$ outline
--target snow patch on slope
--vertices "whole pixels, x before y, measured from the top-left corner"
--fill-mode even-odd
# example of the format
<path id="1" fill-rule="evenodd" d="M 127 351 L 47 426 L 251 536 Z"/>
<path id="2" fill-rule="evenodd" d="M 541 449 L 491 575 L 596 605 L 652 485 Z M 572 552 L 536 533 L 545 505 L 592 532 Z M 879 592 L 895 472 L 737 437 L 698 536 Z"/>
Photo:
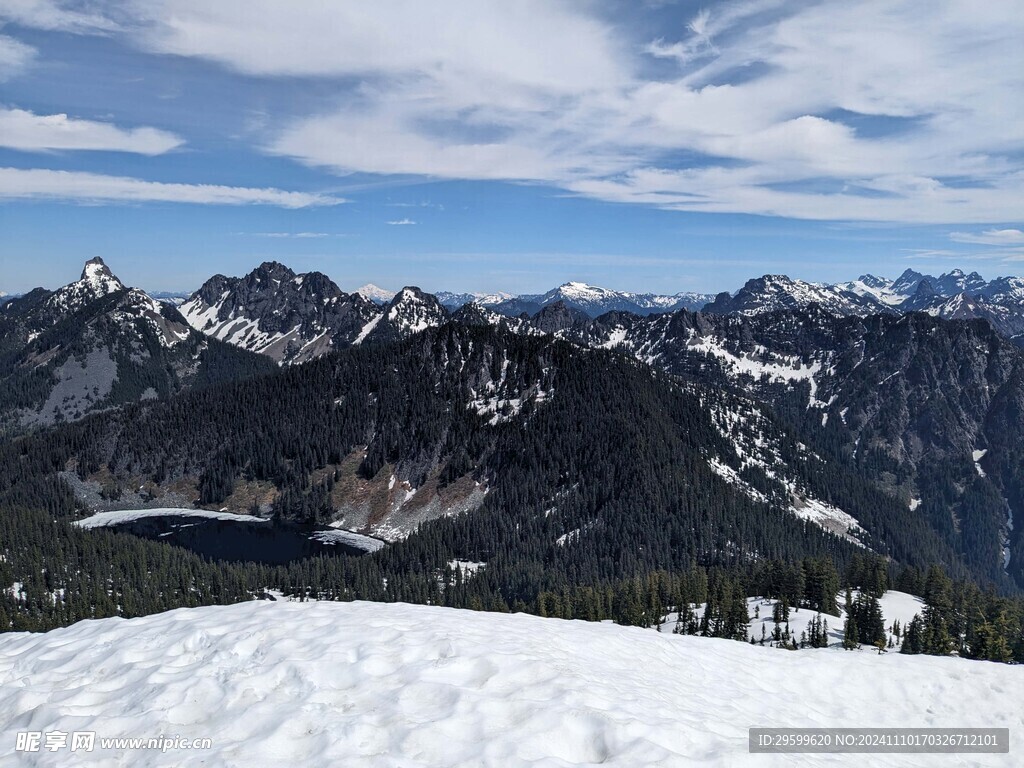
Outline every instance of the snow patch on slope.
<path id="1" fill-rule="evenodd" d="M 781 357 L 770 360 L 766 355 L 759 359 L 753 356 L 739 356 L 726 349 L 712 336 L 705 336 L 690 344 L 688 349 L 709 354 L 719 359 L 730 374 L 734 376 L 749 376 L 756 380 L 766 377 L 771 381 L 781 383 L 791 383 L 799 381 L 807 381 L 810 388 L 809 407 L 825 407 L 827 403 L 817 400 L 818 385 L 815 377 L 822 369 L 821 361 L 806 363 L 797 357 Z"/>
<path id="2" fill-rule="evenodd" d="M 981 459 L 987 454 L 987 448 L 982 450 L 974 450 L 972 453 L 972 460 L 979 476 L 983 478 L 987 476 L 980 463 Z"/>
<path id="3" fill-rule="evenodd" d="M 840 509 L 823 501 L 809 497 L 804 497 L 796 500 L 790 510 L 799 518 L 808 520 L 823 528 L 850 538 L 847 534 L 850 530 L 857 531 L 862 529 L 858 521 L 852 516 Z M 850 539 L 857 543 L 856 539 Z"/>

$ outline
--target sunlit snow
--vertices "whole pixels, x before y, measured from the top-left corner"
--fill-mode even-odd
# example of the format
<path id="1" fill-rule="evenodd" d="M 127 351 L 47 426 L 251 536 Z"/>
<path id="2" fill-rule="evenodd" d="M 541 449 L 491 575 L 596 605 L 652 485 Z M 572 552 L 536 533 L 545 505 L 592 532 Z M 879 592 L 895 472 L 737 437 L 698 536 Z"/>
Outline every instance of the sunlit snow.
<path id="1" fill-rule="evenodd" d="M 791 652 L 734 642 L 610 625 L 399 604 L 262 602 L 181 610 L 137 619 L 88 621 L 44 634 L 9 634 L 0 641 L 0 762 L 14 763 L 15 733 L 28 730 L 95 731 L 99 737 L 176 735 L 214 740 L 211 750 L 155 752 L 100 750 L 75 755 L 74 765 L 246 766 L 293 765 L 397 766 L 736 766 L 1014 766 L 1020 755 L 871 755 L 784 755 L 773 759 L 747 753 L 748 729 L 753 726 L 834 726 L 1007 727 L 1018 734 L 1024 723 L 1018 692 L 1024 689 L 1024 667 L 945 658 L 822 649 Z M 37 764 L 66 764 L 67 757 L 40 753 Z"/>

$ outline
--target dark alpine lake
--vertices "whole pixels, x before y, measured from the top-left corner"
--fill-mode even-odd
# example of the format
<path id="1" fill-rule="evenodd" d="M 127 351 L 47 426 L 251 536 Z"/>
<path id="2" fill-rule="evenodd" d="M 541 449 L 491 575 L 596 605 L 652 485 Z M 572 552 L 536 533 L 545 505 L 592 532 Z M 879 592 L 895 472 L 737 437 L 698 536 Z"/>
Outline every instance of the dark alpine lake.
<path id="1" fill-rule="evenodd" d="M 311 537 L 318 532 L 332 532 L 331 528 L 287 525 L 271 522 L 255 522 L 215 519 L 187 516 L 166 515 L 146 517 L 118 523 L 108 528 L 186 548 L 200 555 L 219 560 L 256 562 L 273 565 L 282 564 L 320 554 L 333 555 L 364 555 L 366 550 L 342 542 L 326 543 Z"/>

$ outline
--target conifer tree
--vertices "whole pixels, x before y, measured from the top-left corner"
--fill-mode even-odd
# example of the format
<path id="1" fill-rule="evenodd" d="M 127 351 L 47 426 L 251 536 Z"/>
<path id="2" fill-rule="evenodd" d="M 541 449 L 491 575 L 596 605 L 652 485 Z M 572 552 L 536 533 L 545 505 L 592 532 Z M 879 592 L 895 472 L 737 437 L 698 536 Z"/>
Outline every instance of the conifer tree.
<path id="1" fill-rule="evenodd" d="M 845 620 L 843 646 L 847 650 L 852 650 L 859 647 L 858 639 L 856 618 L 852 615 L 848 615 Z"/>

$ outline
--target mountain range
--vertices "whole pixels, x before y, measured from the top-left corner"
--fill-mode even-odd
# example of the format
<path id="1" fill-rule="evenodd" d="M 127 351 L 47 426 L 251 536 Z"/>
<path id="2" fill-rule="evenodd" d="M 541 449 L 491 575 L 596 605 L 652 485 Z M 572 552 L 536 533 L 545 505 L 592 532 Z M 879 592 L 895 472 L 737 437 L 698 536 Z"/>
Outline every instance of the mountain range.
<path id="1" fill-rule="evenodd" d="M 509 317 L 532 316 L 547 307 L 560 303 L 591 318 L 610 312 L 619 311 L 644 316 L 683 309 L 713 313 L 755 315 L 782 309 L 805 309 L 814 303 L 832 314 L 863 316 L 878 313 L 922 312 L 947 319 L 986 319 L 1003 335 L 1024 345 L 1024 277 L 1001 277 L 988 281 L 976 272 L 966 273 L 958 269 L 934 277 L 907 268 L 896 280 L 865 274 L 854 280 L 832 284 L 807 282 L 782 275 L 766 275 L 750 280 L 736 291 L 713 294 L 688 292 L 671 295 L 641 294 L 611 290 L 577 282 L 569 282 L 543 294 L 508 295 L 438 292 L 435 297 L 451 313 L 472 303 Z M 379 304 L 387 304 L 395 293 L 368 284 L 358 290 L 360 294 Z"/>
<path id="2" fill-rule="evenodd" d="M 895 281 L 864 274 L 858 280 L 837 284 L 811 283 L 776 274 L 752 279 L 735 293 L 658 295 L 620 292 L 572 281 L 540 295 L 426 293 L 412 286 L 395 293 L 369 284 L 348 295 L 323 273 L 298 275 L 282 265 L 268 261 L 243 278 L 213 277 L 179 307 L 187 322 L 197 330 L 247 350 L 266 354 L 279 363 L 300 363 L 321 354 L 378 339 L 398 338 L 446 321 L 454 313 L 464 311 L 531 320 L 534 330 L 562 331 L 575 321 L 594 319 L 613 311 L 644 317 L 684 310 L 713 314 L 754 316 L 783 309 L 802 310 L 815 306 L 836 317 L 921 312 L 946 319 L 986 319 L 1004 336 L 1024 344 L 1024 278 L 1006 277 L 987 282 L 977 274 L 957 270 L 935 277 L 907 270 Z"/>
<path id="3" fill-rule="evenodd" d="M 98 258 L 87 263 L 79 280 L 53 292 L 37 289 L 0 307 L 0 408 L 5 432 L 15 433 L 107 412 L 110 425 L 161 435 L 161 444 L 128 449 L 104 426 L 89 463 L 110 462 L 103 477 L 124 477 L 119 498 L 130 499 L 144 479 L 127 467 L 161 466 L 151 497 L 166 481 L 191 490 L 200 503 L 247 508 L 257 493 L 282 516 L 334 522 L 385 538 L 403 538 L 427 519 L 479 507 L 504 472 L 496 457 L 528 450 L 523 446 L 492 453 L 506 424 L 524 424 L 581 385 L 567 372 L 588 369 L 597 380 L 616 376 L 625 359 L 655 377 L 660 399 L 681 386 L 699 419 L 710 419 L 684 454 L 694 457 L 737 499 L 810 524 L 843 540 L 910 563 L 922 547 L 954 568 L 997 583 L 1024 583 L 1024 537 L 1013 531 L 1013 517 L 1024 513 L 1024 355 L 989 318 L 953 317 L 936 309 L 976 292 L 959 306 L 1012 307 L 1021 281 L 951 273 L 934 279 L 908 271 L 894 282 L 866 276 L 845 286 L 820 286 L 771 275 L 752 280 L 734 295 L 719 295 L 700 313 L 685 309 L 647 314 L 618 309 L 595 314 L 611 293 L 570 284 L 545 295 L 534 315 L 501 313 L 508 298 L 488 307 L 474 301 L 452 311 L 436 297 L 410 285 L 381 303 L 342 291 L 322 273 L 299 274 L 269 261 L 241 279 L 215 275 L 177 309 L 121 283 Z M 203 437 L 202 426 L 233 412 L 232 397 L 246 403 L 267 400 L 266 440 L 282 430 L 282 414 L 295 407 L 296 446 L 320 429 L 310 407 L 347 408 L 344 445 L 329 441 L 309 455 L 307 469 L 242 470 L 257 461 L 254 416 Z M 196 425 L 185 416 L 179 440 L 197 452 L 177 469 L 167 444 L 169 412 L 152 409 L 177 393 L 210 391 L 192 404 L 212 402 Z M 334 480 L 329 511 L 311 513 L 310 486 L 328 464 Z M 620 391 L 600 394 L 610 414 L 624 391 L 640 391 L 629 367 Z M 903 309 L 928 295 L 942 297 L 918 312 Z M 117 406 L 146 406 L 121 423 Z M 476 414 L 482 422 L 452 420 L 451 410 Z M 363 391 L 346 389 L 352 376 L 366 383 Z M 388 377 L 399 377 L 405 389 L 389 391 Z M 634 412 L 615 427 L 648 419 Z M 593 521 L 572 517 L 581 533 Z M 599 397 L 581 390 L 569 400 Z"/>

